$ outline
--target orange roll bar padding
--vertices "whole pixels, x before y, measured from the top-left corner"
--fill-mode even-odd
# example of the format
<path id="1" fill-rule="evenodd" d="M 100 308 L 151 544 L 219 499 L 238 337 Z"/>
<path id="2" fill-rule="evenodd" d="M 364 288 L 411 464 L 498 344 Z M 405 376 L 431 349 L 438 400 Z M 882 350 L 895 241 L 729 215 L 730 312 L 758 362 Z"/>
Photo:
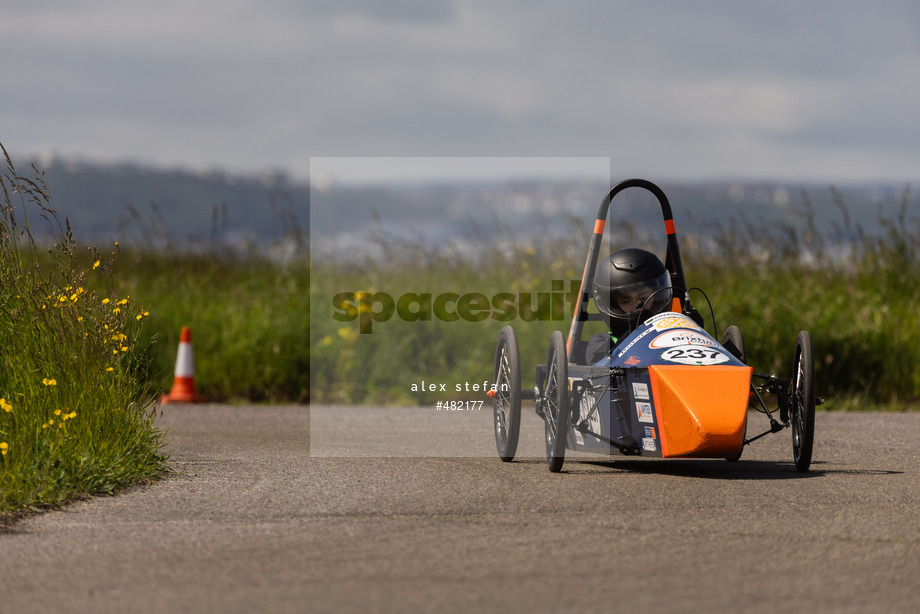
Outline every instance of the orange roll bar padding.
<path id="1" fill-rule="evenodd" d="M 594 234 L 602 235 L 604 230 L 605 224 L 605 219 L 596 219 L 594 229 Z"/>
<path id="2" fill-rule="evenodd" d="M 675 225 L 673 219 L 665 219 L 664 221 L 666 232 L 666 234 L 671 235 L 675 234 L 676 230 Z"/>
<path id="3" fill-rule="evenodd" d="M 737 456 L 743 445 L 753 367 L 725 366 L 652 365 L 648 368 L 664 457 L 686 457 L 725 458 Z"/>

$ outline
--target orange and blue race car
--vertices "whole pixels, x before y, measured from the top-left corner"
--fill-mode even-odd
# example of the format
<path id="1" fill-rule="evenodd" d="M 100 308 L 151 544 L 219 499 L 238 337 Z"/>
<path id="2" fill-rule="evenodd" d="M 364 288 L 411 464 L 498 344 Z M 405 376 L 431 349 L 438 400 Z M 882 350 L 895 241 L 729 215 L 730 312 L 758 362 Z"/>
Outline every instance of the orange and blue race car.
<path id="1" fill-rule="evenodd" d="M 531 399 L 544 423 L 546 456 L 550 471 L 561 471 L 566 449 L 610 455 L 619 454 L 666 458 L 722 458 L 738 461 L 745 446 L 766 435 L 791 428 L 794 464 L 798 472 L 808 471 L 812 460 L 815 406 L 823 401 L 815 395 L 813 349 L 808 331 L 798 332 L 790 379 L 757 372 L 747 364 L 740 328 L 729 325 L 720 342 L 702 327 L 703 320 L 690 303 L 671 207 L 660 187 L 643 179 L 629 179 L 611 188 L 603 199 L 595 221 L 578 298 L 567 338 L 558 330 L 551 334 L 547 362 L 536 366 L 536 385 L 531 389 L 522 389 L 520 356 L 515 331 L 509 324 L 500 331 L 495 356 L 492 398 L 497 452 L 502 461 L 514 460 L 520 432 L 522 400 Z M 663 282 L 653 286 L 634 306 L 626 331 L 599 355 L 588 351 L 591 341 L 583 338 L 584 324 L 593 320 L 613 323 L 606 315 L 619 313 L 612 288 L 598 284 L 598 262 L 608 210 L 615 196 L 630 187 L 649 191 L 660 203 L 668 245 L 664 264 L 652 257 L 662 270 Z M 747 437 L 749 408 L 763 413 L 767 420 L 764 432 Z M 628 277 L 635 265 L 628 262 L 621 267 Z M 771 410 L 765 399 L 775 399 L 776 407 Z"/>

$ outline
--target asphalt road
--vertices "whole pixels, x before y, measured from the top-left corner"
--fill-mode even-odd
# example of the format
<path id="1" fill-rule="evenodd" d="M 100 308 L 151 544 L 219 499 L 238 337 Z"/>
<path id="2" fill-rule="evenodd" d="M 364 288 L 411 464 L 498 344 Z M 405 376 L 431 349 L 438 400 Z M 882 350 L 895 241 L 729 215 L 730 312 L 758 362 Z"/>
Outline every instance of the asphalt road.
<path id="1" fill-rule="evenodd" d="M 920 414 L 818 414 L 814 470 L 805 476 L 794 471 L 788 430 L 748 446 L 740 462 L 585 456 L 567 460 L 562 474 L 550 474 L 540 458 L 541 422 L 529 413 L 523 427 L 523 460 L 505 465 L 494 457 L 490 411 L 438 412 L 434 409 L 313 408 L 313 422 L 306 407 L 166 406 L 160 425 L 169 429 L 168 448 L 177 476 L 112 497 L 95 499 L 25 520 L 0 537 L 0 608 L 5 612 L 656 612 L 920 612 L 920 454 Z"/>

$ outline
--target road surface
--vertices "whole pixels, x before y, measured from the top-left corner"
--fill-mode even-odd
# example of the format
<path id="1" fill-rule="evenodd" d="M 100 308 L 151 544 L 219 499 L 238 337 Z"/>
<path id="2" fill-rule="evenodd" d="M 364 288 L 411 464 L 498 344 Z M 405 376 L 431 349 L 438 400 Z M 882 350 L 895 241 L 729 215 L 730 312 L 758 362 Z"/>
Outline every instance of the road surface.
<path id="1" fill-rule="evenodd" d="M 519 461 L 503 465 L 494 455 L 490 411 L 439 412 L 432 408 L 281 407 L 170 405 L 163 408 L 159 424 L 169 430 L 167 450 L 178 475 L 113 497 L 97 498 L 25 520 L 0 537 L 0 603 L 4 612 L 685 612 L 920 612 L 920 454 L 920 414 L 818 413 L 814 471 L 804 476 L 794 471 L 788 430 L 749 445 L 740 462 L 585 456 L 566 460 L 562 474 L 550 474 L 540 458 L 542 422 L 526 412 Z"/>

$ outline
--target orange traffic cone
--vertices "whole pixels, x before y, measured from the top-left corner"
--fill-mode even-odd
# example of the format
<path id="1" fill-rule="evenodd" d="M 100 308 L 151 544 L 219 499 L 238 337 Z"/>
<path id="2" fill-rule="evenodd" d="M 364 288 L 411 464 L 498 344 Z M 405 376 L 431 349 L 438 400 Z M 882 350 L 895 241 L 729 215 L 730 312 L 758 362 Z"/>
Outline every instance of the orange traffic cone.
<path id="1" fill-rule="evenodd" d="M 208 397 L 197 393 L 194 381 L 194 362 L 190 328 L 186 326 L 182 326 L 175 370 L 174 384 L 170 393 L 162 397 L 161 403 L 166 404 L 172 402 L 187 403 L 206 402 Z"/>

